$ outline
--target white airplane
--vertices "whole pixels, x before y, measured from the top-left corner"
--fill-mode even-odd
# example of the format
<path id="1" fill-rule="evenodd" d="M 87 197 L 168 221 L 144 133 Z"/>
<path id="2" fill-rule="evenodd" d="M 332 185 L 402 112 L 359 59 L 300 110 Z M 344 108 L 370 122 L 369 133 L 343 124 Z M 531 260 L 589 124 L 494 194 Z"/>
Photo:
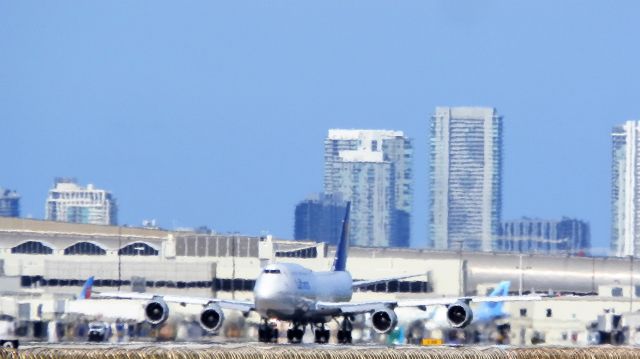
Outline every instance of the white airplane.
<path id="1" fill-rule="evenodd" d="M 348 221 L 350 204 L 348 204 L 342 227 L 342 231 L 331 271 L 316 272 L 297 264 L 287 263 L 268 264 L 262 271 L 256 280 L 254 291 L 254 301 L 248 301 L 140 293 L 95 293 L 94 297 L 107 298 L 149 300 L 144 309 L 145 318 L 151 325 L 158 325 L 167 320 L 169 313 L 167 303 L 193 304 L 203 306 L 199 319 L 202 328 L 213 333 L 219 330 L 224 320 L 223 309 L 238 310 L 246 314 L 255 311 L 261 316 L 263 322 L 259 327 L 259 341 L 264 342 L 275 342 L 278 337 L 278 330 L 269 325 L 269 319 L 288 321 L 293 325 L 286 333 L 289 343 L 300 343 L 307 325 L 315 327 L 315 342 L 326 343 L 329 339 L 329 331 L 325 327 L 326 323 L 337 318 L 343 318 L 337 335 L 338 343 L 351 343 L 352 317 L 357 314 L 370 313 L 372 329 L 381 334 L 388 333 L 394 329 L 397 323 L 397 316 L 393 309 L 400 307 L 414 307 L 424 310 L 431 306 L 445 306 L 448 321 L 452 327 L 464 327 L 473 321 L 473 313 L 469 306 L 470 302 L 492 302 L 540 300 L 541 296 L 515 296 L 431 298 L 404 300 L 366 301 L 352 302 L 351 299 L 355 288 L 392 280 L 417 276 L 411 275 L 368 281 L 353 281 L 350 273 L 346 270 L 348 246 Z"/>

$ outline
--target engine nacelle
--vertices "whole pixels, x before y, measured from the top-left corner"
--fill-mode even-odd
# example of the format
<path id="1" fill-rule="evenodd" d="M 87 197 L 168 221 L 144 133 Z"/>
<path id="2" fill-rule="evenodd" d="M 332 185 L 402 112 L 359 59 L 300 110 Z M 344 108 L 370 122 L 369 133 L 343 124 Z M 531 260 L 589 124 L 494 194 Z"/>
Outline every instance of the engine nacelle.
<path id="1" fill-rule="evenodd" d="M 471 309 L 467 303 L 463 302 L 458 302 L 451 305 L 447 308 L 447 319 L 451 326 L 455 328 L 464 328 L 472 322 L 473 318 L 473 313 Z"/>
<path id="2" fill-rule="evenodd" d="M 147 322 L 154 326 L 159 325 L 165 322 L 169 315 L 169 309 L 165 301 L 160 298 L 154 298 L 148 302 L 145 306 L 144 310 L 145 318 Z"/>
<path id="3" fill-rule="evenodd" d="M 202 328 L 210 332 L 214 332 L 219 330 L 223 323 L 224 319 L 224 314 L 222 310 L 216 303 L 211 303 L 205 307 L 200 314 L 199 321 Z"/>
<path id="4" fill-rule="evenodd" d="M 384 309 L 373 312 L 371 317 L 372 325 L 375 331 L 380 334 L 385 334 L 391 331 L 396 327 L 397 323 L 397 315 L 393 310 L 389 309 Z"/>

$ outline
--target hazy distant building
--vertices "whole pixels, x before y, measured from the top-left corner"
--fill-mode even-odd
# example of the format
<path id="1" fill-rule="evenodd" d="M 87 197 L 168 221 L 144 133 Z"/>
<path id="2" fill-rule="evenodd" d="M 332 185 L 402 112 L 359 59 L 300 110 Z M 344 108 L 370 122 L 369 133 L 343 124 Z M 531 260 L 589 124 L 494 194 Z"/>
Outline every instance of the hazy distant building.
<path id="1" fill-rule="evenodd" d="M 55 178 L 55 187 L 49 191 L 46 206 L 46 220 L 78 223 L 108 225 L 117 225 L 117 207 L 116 200 L 111 193 L 105 190 L 95 188 L 91 183 L 85 187 L 79 186 L 74 178 Z"/>
<path id="2" fill-rule="evenodd" d="M 346 208 L 346 202 L 341 199 L 339 195 L 316 194 L 302 201 L 296 205 L 295 212 L 294 239 L 299 240 L 312 240 L 320 242 L 325 242 L 332 245 L 336 245 L 341 233 L 342 223 Z"/>
<path id="3" fill-rule="evenodd" d="M 15 191 L 8 189 L 0 188 L 0 217 L 20 217 L 20 195 Z"/>
<path id="4" fill-rule="evenodd" d="M 612 237 L 611 245 L 612 255 L 620 256 L 635 255 L 640 255 L 640 178 L 639 143 L 640 121 L 628 121 L 623 124 L 613 128 L 612 135 Z"/>
<path id="5" fill-rule="evenodd" d="M 492 242 L 498 233 L 501 219 L 502 136 L 502 119 L 493 108 L 471 107 L 437 107 L 430 124 L 430 174 L 429 178 L 430 202 L 429 235 L 432 247 L 437 249 L 460 248 L 488 251 L 492 249 Z"/>
<path id="6" fill-rule="evenodd" d="M 565 218 L 558 220 L 550 220 L 531 218 L 525 218 L 507 221 L 502 224 L 501 234 L 495 244 L 495 250 L 501 251 L 535 253 L 556 254 L 585 254 L 589 252 L 591 247 L 590 236 L 590 227 L 588 223 L 577 219 Z"/>
<path id="7" fill-rule="evenodd" d="M 331 129 L 325 141 L 325 159 L 324 192 L 328 194 L 339 195 L 346 201 L 351 201 L 350 226 L 350 243 L 357 246 L 404 247 L 409 246 L 410 232 L 410 217 L 412 202 L 412 177 L 411 164 L 413 155 L 411 140 L 400 131 L 374 130 L 355 130 Z"/>

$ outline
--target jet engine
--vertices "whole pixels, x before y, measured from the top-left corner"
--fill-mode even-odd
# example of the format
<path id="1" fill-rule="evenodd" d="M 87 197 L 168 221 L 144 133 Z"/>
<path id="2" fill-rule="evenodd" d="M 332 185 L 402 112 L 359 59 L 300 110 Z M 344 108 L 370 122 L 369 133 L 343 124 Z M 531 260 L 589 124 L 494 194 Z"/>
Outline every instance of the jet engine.
<path id="1" fill-rule="evenodd" d="M 448 306 L 447 311 L 447 319 L 451 326 L 455 328 L 463 328 L 470 324 L 473 319 L 473 313 L 471 309 L 467 303 L 460 301 Z"/>
<path id="2" fill-rule="evenodd" d="M 224 314 L 222 310 L 218 305 L 214 303 L 210 303 L 204 308 L 200 314 L 199 322 L 202 328 L 210 332 L 214 332 L 220 329 L 224 320 Z"/>
<path id="3" fill-rule="evenodd" d="M 377 333 L 382 334 L 388 333 L 396 327 L 397 323 L 397 315 L 393 310 L 389 309 L 384 309 L 373 312 L 371 319 L 373 328 Z"/>
<path id="4" fill-rule="evenodd" d="M 167 319 L 169 315 L 169 310 L 166 303 L 160 296 L 149 301 L 145 306 L 144 311 L 145 317 L 147 322 L 154 326 L 164 323 Z"/>

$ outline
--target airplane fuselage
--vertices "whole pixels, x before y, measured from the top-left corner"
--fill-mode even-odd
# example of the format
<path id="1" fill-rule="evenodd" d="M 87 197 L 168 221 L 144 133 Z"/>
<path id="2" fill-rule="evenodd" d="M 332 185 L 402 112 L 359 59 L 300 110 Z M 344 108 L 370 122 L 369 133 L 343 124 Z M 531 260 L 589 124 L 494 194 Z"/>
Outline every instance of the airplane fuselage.
<path id="1" fill-rule="evenodd" d="M 331 311 L 316 310 L 316 302 L 347 302 L 351 300 L 352 294 L 352 279 L 349 273 L 345 271 L 327 272 L 316 272 L 299 265 L 290 263 L 268 264 L 258 277 L 254 288 L 255 310 L 264 318 L 273 318 L 281 320 L 304 322 L 324 322 L 325 318 L 339 313 Z"/>

